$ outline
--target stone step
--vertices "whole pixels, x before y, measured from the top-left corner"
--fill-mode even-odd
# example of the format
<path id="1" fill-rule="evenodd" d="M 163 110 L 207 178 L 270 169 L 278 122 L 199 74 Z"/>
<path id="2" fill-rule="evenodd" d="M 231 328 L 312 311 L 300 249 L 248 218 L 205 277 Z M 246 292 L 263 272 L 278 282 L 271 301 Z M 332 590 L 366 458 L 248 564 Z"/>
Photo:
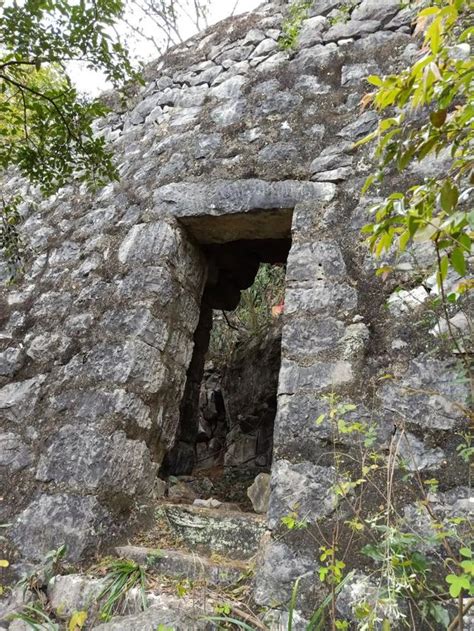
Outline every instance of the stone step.
<path id="1" fill-rule="evenodd" d="M 157 629 L 163 629 L 175 631 L 194 631 L 209 630 L 216 627 L 207 621 L 204 616 L 213 614 L 210 608 L 205 612 L 205 603 L 198 603 L 164 594 L 155 595 L 149 609 L 141 612 L 119 617 L 115 617 L 110 621 L 92 627 L 91 631 L 157 631 Z"/>
<path id="2" fill-rule="evenodd" d="M 131 588 L 119 606 L 120 612 L 113 616 L 110 621 L 104 622 L 100 621 L 100 606 L 97 600 L 106 583 L 106 579 L 81 574 L 56 576 L 48 586 L 47 592 L 51 610 L 64 625 L 59 627 L 65 630 L 68 621 L 75 611 L 84 611 L 88 613 L 85 630 L 92 631 L 155 631 L 162 628 L 171 629 L 175 631 L 191 631 L 211 628 L 205 617 L 212 614 L 213 610 L 208 593 L 194 592 L 182 598 L 178 597 L 176 593 L 168 593 L 161 587 L 157 590 L 146 590 L 144 602 L 139 588 Z"/>
<path id="3" fill-rule="evenodd" d="M 245 576 L 249 569 L 248 564 L 242 561 L 228 561 L 224 559 L 217 562 L 203 556 L 179 550 L 166 550 L 135 546 L 120 546 L 115 549 L 116 554 L 120 557 L 132 560 L 147 568 L 150 573 L 178 579 L 188 579 L 192 581 L 202 581 L 209 586 L 224 587 L 235 584 Z"/>
<path id="4" fill-rule="evenodd" d="M 215 554 L 222 555 L 232 560 L 247 560 L 251 558 L 257 553 L 260 541 L 266 529 L 266 522 L 265 517 L 251 513 L 204 508 L 194 506 L 165 503 L 158 508 L 156 514 L 161 526 L 178 538 L 189 548 L 210 555 Z"/>

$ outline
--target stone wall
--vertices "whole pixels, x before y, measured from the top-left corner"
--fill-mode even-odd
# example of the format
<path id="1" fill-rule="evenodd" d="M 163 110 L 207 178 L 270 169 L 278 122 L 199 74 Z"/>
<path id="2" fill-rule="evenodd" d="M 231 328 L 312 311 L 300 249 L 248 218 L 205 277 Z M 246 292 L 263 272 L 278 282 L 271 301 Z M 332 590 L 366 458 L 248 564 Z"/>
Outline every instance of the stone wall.
<path id="1" fill-rule="evenodd" d="M 463 499 L 461 470 L 446 466 L 456 448 L 455 430 L 463 426 L 462 407 L 468 393 L 455 358 L 443 351 L 422 320 L 423 301 L 389 301 L 396 283 L 374 277 L 375 264 L 358 234 L 373 199 L 360 199 L 360 189 L 371 167 L 370 149 L 354 150 L 352 144 L 377 126 L 377 114 L 359 110 L 360 97 L 367 91 L 364 76 L 392 72 L 416 58 L 419 43 L 411 35 L 411 13 L 396 0 L 363 0 L 342 20 L 339 0 L 319 0 L 304 23 L 297 49 L 289 54 L 278 47 L 286 3 L 267 3 L 252 14 L 228 20 L 190 40 L 147 69 L 147 83 L 126 111 L 115 111 L 96 126 L 116 153 L 122 179 L 94 195 L 73 184 L 45 202 L 32 190 L 26 197 L 24 231 L 31 249 L 24 278 L 2 298 L 0 419 L 1 423 L 0 464 L 3 492 L 0 521 L 11 522 L 9 554 L 33 560 L 65 538 L 74 559 L 125 527 L 135 498 L 151 496 L 156 469 L 176 438 L 180 402 L 191 357 L 207 266 L 199 243 L 242 239 L 279 238 L 289 210 L 294 209 L 287 281 L 278 410 L 275 429 L 269 528 L 276 535 L 262 552 L 255 595 L 260 604 L 275 605 L 288 599 L 294 580 L 303 573 L 308 584 L 301 589 L 307 604 L 317 602 L 314 574 L 317 551 L 309 536 L 281 532 L 281 518 L 297 505 L 311 522 L 332 517 L 335 505 L 330 490 L 335 473 L 326 454 L 331 428 L 313 423 L 327 404 L 321 395 L 333 392 L 356 405 L 359 417 L 376 419 L 378 444 L 382 447 L 396 424 L 403 425 L 422 470 L 441 479 L 439 505 Z M 421 177 L 442 164 L 420 164 L 415 177 Z M 212 220 L 225 217 L 225 229 L 221 233 Z M 5 192 L 23 185 L 12 177 Z"/>

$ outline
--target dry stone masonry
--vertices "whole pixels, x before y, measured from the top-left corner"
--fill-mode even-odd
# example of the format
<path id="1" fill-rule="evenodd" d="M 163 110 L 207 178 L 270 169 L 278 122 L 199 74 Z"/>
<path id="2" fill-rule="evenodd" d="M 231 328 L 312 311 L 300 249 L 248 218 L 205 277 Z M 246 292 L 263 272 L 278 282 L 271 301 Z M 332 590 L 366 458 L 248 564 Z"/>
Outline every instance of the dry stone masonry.
<path id="1" fill-rule="evenodd" d="M 259 551 L 254 595 L 258 605 L 284 609 L 295 580 L 302 575 L 300 611 L 308 611 L 321 600 L 321 587 L 316 579 L 318 550 L 308 533 L 286 533 L 280 519 L 295 510 L 309 522 L 330 524 L 336 503 L 332 490 L 335 472 L 327 453 L 332 431 L 326 422 L 316 426 L 314 420 L 327 411 L 330 391 L 358 407 L 353 417 L 375 420 L 378 446 L 386 445 L 395 424 L 403 423 L 419 468 L 440 479 L 439 512 L 468 507 L 462 469 L 450 464 L 457 447 L 455 432 L 462 428 L 468 388 L 452 355 L 437 352 L 436 339 L 423 321 L 423 301 L 391 297 L 396 284 L 374 277 L 375 264 L 358 234 L 373 198 L 361 199 L 360 189 L 371 167 L 369 148 L 354 150 L 353 144 L 377 126 L 377 114 L 359 109 L 367 75 L 393 73 L 416 58 L 419 42 L 412 37 L 412 13 L 397 0 L 351 2 L 352 13 L 341 11 L 343 0 L 317 0 L 304 21 L 296 49 L 287 53 L 278 44 L 288 4 L 274 0 L 251 13 L 222 22 L 175 49 L 146 69 L 146 82 L 125 110 L 112 93 L 106 97 L 114 111 L 96 125 L 115 153 L 121 178 L 95 194 L 74 183 L 45 200 L 34 190 L 25 190 L 23 229 L 29 248 L 26 270 L 19 282 L 1 295 L 0 384 L 0 523 L 12 524 L 4 533 L 5 547 L 0 558 L 9 558 L 17 574 L 65 542 L 70 560 L 79 561 L 147 526 L 143 507 L 154 499 L 158 470 L 180 442 L 188 441 L 183 424 L 183 401 L 197 401 L 209 331 L 209 310 L 236 308 L 241 290 L 251 284 L 260 261 L 287 262 L 285 305 L 268 514 L 252 526 L 252 551 L 266 529 Z M 96 629 L 153 629 L 164 620 L 153 615 L 159 603 L 133 622 L 103 623 Z M 232 527 L 215 530 L 220 551 L 233 540 Z M 14 174 L 3 183 L 5 195 L 26 187 Z M 443 165 L 419 165 L 419 177 Z M 286 244 L 286 253 L 272 251 L 273 243 Z M 406 511 L 417 511 L 407 494 Z M 179 620 L 177 607 L 163 604 Z M 192 354 L 202 344 L 199 362 Z M 262 487 L 260 505 L 268 502 Z M 229 263 L 227 246 L 235 250 Z M 176 628 L 192 628 L 178 620 Z"/>

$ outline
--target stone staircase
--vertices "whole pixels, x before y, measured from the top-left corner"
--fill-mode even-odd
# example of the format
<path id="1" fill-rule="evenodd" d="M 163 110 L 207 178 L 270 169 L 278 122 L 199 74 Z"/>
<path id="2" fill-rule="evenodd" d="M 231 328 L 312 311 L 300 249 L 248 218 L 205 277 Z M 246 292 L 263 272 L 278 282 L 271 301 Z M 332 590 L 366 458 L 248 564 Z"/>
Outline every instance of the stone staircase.
<path id="1" fill-rule="evenodd" d="M 116 616 L 107 621 L 100 621 L 100 607 L 97 600 L 108 578 L 90 574 L 69 574 L 57 576 L 50 582 L 46 590 L 49 608 L 59 622 L 60 631 L 66 630 L 74 612 L 87 611 L 88 615 L 83 631 L 195 631 L 217 629 L 216 625 L 205 618 L 215 614 L 216 605 L 235 600 L 235 594 L 250 588 L 253 561 L 266 528 L 264 516 L 240 512 L 233 507 L 207 508 L 192 505 L 163 502 L 156 507 L 156 526 L 146 546 L 135 542 L 115 548 L 116 557 L 134 561 L 146 569 L 148 585 L 145 595 L 145 609 L 143 609 L 143 595 L 138 588 L 131 589 L 123 600 Z M 20 621 L 5 622 L 0 605 L 0 627 L 13 631 L 27 631 L 31 628 Z"/>

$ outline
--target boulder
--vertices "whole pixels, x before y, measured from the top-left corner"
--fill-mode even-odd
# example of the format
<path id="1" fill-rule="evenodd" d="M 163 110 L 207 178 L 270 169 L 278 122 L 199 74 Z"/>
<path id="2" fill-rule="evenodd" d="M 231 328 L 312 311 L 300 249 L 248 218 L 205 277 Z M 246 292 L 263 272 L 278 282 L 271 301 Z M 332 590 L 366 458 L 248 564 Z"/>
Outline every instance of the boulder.
<path id="1" fill-rule="evenodd" d="M 247 489 L 247 494 L 252 503 L 255 512 L 265 514 L 268 510 L 270 498 L 270 475 L 267 473 L 260 473 L 255 479 L 252 485 Z"/>

